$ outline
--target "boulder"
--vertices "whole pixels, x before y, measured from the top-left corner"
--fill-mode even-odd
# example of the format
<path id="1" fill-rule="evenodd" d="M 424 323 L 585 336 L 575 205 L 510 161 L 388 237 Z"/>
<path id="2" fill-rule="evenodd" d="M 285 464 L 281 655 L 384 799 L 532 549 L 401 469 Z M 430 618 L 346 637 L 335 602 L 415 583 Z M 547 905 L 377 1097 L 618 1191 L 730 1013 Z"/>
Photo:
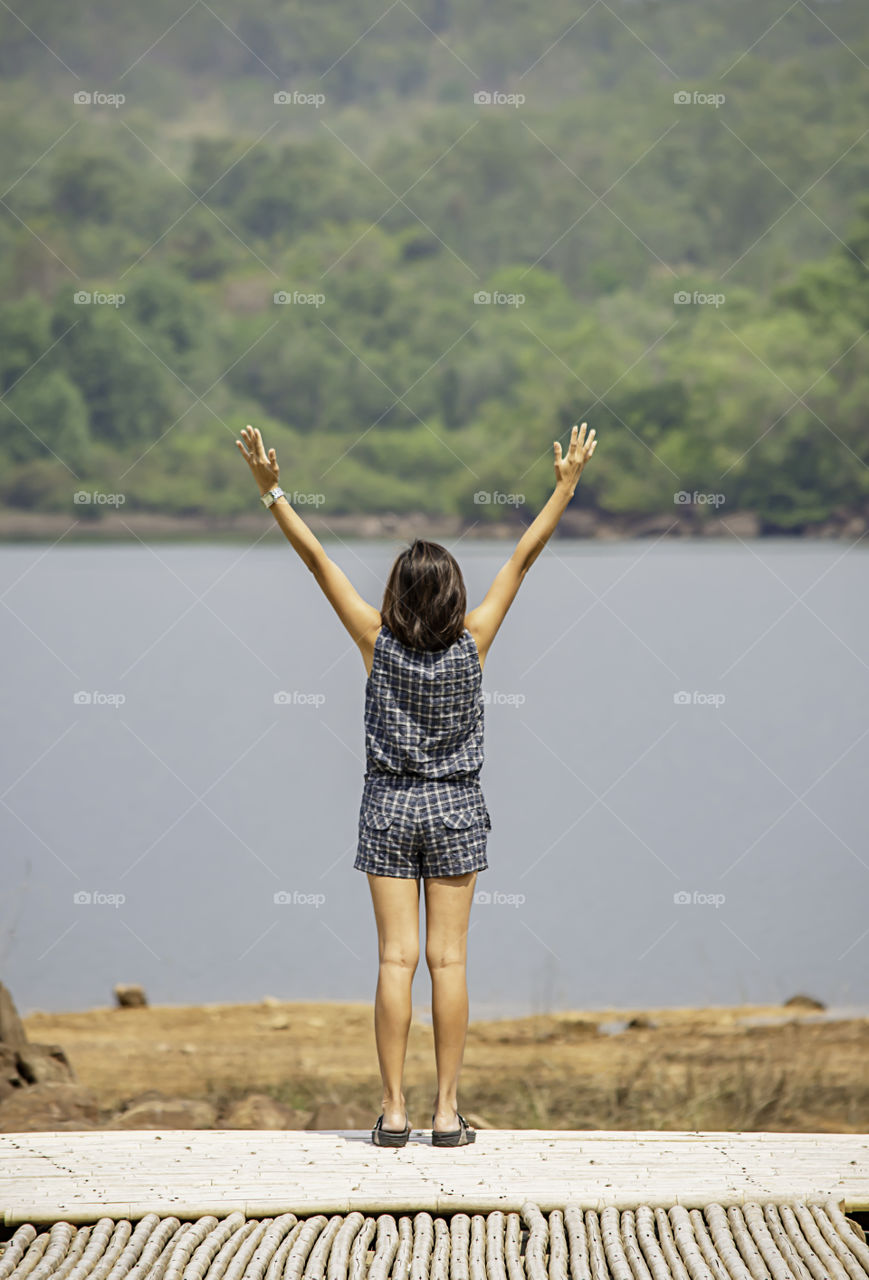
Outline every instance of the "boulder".
<path id="1" fill-rule="evenodd" d="M 135 984 L 116 984 L 113 989 L 118 1008 L 134 1008 L 147 1007 L 148 1003 L 146 995 L 142 986 Z"/>
<path id="2" fill-rule="evenodd" d="M 28 1044 L 16 1051 L 16 1061 L 18 1072 L 26 1084 L 74 1082 L 75 1075 L 62 1047 L 58 1045 Z"/>
<path id="3" fill-rule="evenodd" d="M 38 1083 L 16 1089 L 0 1102 L 0 1132 L 30 1132 L 61 1129 L 88 1129 L 98 1126 L 100 1118 L 96 1095 L 89 1089 L 75 1083 Z"/>
<path id="4" fill-rule="evenodd" d="M 141 1129 L 210 1129 L 216 1127 L 216 1111 L 213 1105 L 203 1100 L 183 1098 L 161 1098 L 137 1103 L 111 1117 L 105 1128 L 130 1130 Z"/>
<path id="5" fill-rule="evenodd" d="M 808 1010 L 816 1010 L 820 1011 L 826 1009 L 825 1004 L 810 996 L 803 994 L 798 994 L 793 996 L 784 1002 L 784 1007 Z"/>
<path id="6" fill-rule="evenodd" d="M 226 1129 L 285 1130 L 292 1129 L 305 1129 L 308 1112 L 296 1110 L 264 1094 L 251 1094 L 230 1104 L 218 1127 Z"/>
<path id="7" fill-rule="evenodd" d="M 371 1129 L 377 1117 L 368 1110 L 349 1104 L 322 1103 L 313 1112 L 303 1127 L 307 1130 L 356 1130 Z"/>
<path id="8" fill-rule="evenodd" d="M 14 1049 L 24 1046 L 27 1042 L 27 1036 L 11 995 L 6 987 L 0 982 L 0 1044 L 4 1044 Z"/>
<path id="9" fill-rule="evenodd" d="M 0 1101 L 24 1083 L 18 1071 L 16 1051 L 10 1047 L 0 1043 Z"/>

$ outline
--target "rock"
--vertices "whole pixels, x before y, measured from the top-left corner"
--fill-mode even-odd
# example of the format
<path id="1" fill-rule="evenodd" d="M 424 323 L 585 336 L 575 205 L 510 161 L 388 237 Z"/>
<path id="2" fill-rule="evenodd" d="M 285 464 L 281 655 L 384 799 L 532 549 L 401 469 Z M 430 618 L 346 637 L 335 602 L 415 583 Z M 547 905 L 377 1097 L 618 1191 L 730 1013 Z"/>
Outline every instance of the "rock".
<path id="1" fill-rule="evenodd" d="M 74 1082 L 75 1074 L 62 1047 L 58 1045 L 28 1044 L 16 1052 L 16 1061 L 18 1072 L 26 1084 Z"/>
<path id="2" fill-rule="evenodd" d="M 728 513 L 725 508 L 721 508 L 722 515 L 714 517 L 710 517 L 702 522 L 701 529 L 703 534 L 718 537 L 752 539 L 760 536 L 761 526 L 761 521 L 755 513 L 748 511 L 735 511 Z"/>
<path id="3" fill-rule="evenodd" d="M 182 1098 L 160 1098 L 139 1102 L 112 1116 L 106 1127 L 113 1129 L 209 1129 L 216 1127 L 216 1110 L 213 1105 L 203 1100 Z"/>
<path id="4" fill-rule="evenodd" d="M 316 1108 L 303 1127 L 307 1130 L 350 1130 L 371 1129 L 377 1117 L 359 1107 L 349 1104 L 322 1103 Z"/>
<path id="5" fill-rule="evenodd" d="M 491 1129 L 495 1127 L 489 1122 L 477 1113 L 469 1112 L 467 1114 L 463 1113 L 470 1127 L 476 1130 Z"/>
<path id="6" fill-rule="evenodd" d="M 147 1007 L 148 1003 L 143 987 L 135 984 L 117 984 L 113 989 L 118 1008 L 134 1008 Z"/>
<path id="7" fill-rule="evenodd" d="M 4 1044 L 14 1049 L 24 1046 L 27 1042 L 27 1036 L 11 995 L 6 987 L 0 982 L 0 1044 Z"/>
<path id="8" fill-rule="evenodd" d="M 229 1107 L 218 1127 L 225 1129 L 250 1129 L 275 1130 L 304 1129 L 308 1113 L 294 1109 L 264 1094 L 251 1094 L 232 1103 Z"/>
<path id="9" fill-rule="evenodd" d="M 643 1014 L 639 1014 L 634 1016 L 626 1022 L 626 1029 L 653 1029 L 656 1024 L 647 1016 Z"/>
<path id="10" fill-rule="evenodd" d="M 598 524 L 598 519 L 596 515 L 587 509 L 579 508 L 574 509 L 569 508 L 563 513 L 558 525 L 558 534 L 562 537 L 593 537 Z"/>
<path id="11" fill-rule="evenodd" d="M 15 1050 L 8 1046 L 0 1044 L 0 1101 L 18 1088 L 22 1087 L 24 1083 L 18 1071 L 16 1054 Z"/>
<path id="12" fill-rule="evenodd" d="M 810 1010 L 825 1010 L 827 1006 L 814 998 L 804 994 L 798 994 L 783 1002 L 783 1007 L 787 1007 Z"/>
<path id="13" fill-rule="evenodd" d="M 674 505 L 673 512 L 668 511 L 658 515 L 652 515 L 638 519 L 631 527 L 631 536 L 636 538 L 649 537 L 658 537 L 668 534 L 675 534 L 679 532 L 679 526 L 685 519 L 684 508 L 679 508 Z"/>
<path id="14" fill-rule="evenodd" d="M 89 1089 L 74 1083 L 38 1083 L 17 1089 L 0 1102 L 0 1132 L 30 1132 L 61 1129 L 85 1129 L 98 1126 L 100 1118 L 96 1095 Z"/>

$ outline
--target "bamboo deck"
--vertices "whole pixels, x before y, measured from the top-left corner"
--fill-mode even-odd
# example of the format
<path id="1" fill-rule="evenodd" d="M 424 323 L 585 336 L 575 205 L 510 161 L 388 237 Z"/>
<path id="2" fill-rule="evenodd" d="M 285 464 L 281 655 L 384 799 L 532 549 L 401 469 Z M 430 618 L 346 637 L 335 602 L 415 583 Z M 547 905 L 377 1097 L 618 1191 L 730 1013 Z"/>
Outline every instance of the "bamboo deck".
<path id="1" fill-rule="evenodd" d="M 480 1130 L 474 1145 L 459 1149 L 432 1148 L 429 1130 L 414 1131 L 407 1146 L 396 1150 L 373 1147 L 369 1131 L 88 1131 L 0 1134 L 0 1216 L 7 1226 L 25 1223 L 91 1223 L 103 1219 L 140 1219 L 147 1214 L 172 1215 L 180 1220 L 239 1213 L 248 1218 L 282 1215 L 518 1212 L 530 1200 L 546 1213 L 573 1204 L 584 1210 L 721 1206 L 800 1202 L 822 1204 L 832 1200 L 847 1210 L 869 1210 L 869 1135 L 655 1131 L 622 1132 Z"/>

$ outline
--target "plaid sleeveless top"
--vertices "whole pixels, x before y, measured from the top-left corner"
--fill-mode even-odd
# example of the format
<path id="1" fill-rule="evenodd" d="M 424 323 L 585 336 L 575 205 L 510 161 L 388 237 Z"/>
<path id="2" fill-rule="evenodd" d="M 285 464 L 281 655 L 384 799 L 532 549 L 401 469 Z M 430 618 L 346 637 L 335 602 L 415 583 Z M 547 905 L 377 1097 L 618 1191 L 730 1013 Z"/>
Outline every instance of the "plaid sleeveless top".
<path id="1" fill-rule="evenodd" d="M 484 723 L 481 668 L 474 639 L 467 629 L 447 648 L 436 652 L 406 648 L 384 624 L 376 637 L 373 664 L 366 683 L 365 710 L 366 778 L 372 774 L 395 774 L 434 779 L 470 779 L 479 777 L 483 761 Z"/>

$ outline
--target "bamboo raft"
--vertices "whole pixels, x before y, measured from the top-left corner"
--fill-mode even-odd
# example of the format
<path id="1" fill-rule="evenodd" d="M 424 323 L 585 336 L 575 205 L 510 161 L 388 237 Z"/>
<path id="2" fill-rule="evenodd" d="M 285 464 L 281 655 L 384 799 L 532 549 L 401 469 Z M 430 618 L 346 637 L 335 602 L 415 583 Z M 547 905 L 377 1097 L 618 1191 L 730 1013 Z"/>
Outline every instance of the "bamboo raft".
<path id="1" fill-rule="evenodd" d="M 869 1280 L 869 1251 L 862 1228 L 845 1212 L 869 1208 L 869 1135 L 745 1133 L 552 1131 L 479 1131 L 475 1145 L 459 1150 L 432 1148 L 429 1131 L 414 1131 L 406 1148 L 376 1149 L 367 1131 L 86 1131 L 0 1134 L 0 1280 Z"/>
<path id="2" fill-rule="evenodd" d="M 99 1219 L 93 1227 L 60 1222 L 40 1234 L 32 1223 L 20 1226 L 0 1254 L 0 1280 L 250 1280 L 868 1280 L 869 1253 L 862 1230 L 831 1199 L 825 1204 L 746 1204 L 741 1208 L 711 1203 L 702 1211 L 685 1207 L 585 1210 L 572 1203 L 545 1216 L 535 1202 L 525 1202 L 520 1213 L 452 1214 L 449 1219 L 422 1211 L 413 1216 L 351 1214 L 300 1218 L 291 1213 L 257 1221 L 235 1211 L 222 1220 L 208 1214 L 191 1223 L 149 1213 L 134 1226 L 129 1220 Z"/>

